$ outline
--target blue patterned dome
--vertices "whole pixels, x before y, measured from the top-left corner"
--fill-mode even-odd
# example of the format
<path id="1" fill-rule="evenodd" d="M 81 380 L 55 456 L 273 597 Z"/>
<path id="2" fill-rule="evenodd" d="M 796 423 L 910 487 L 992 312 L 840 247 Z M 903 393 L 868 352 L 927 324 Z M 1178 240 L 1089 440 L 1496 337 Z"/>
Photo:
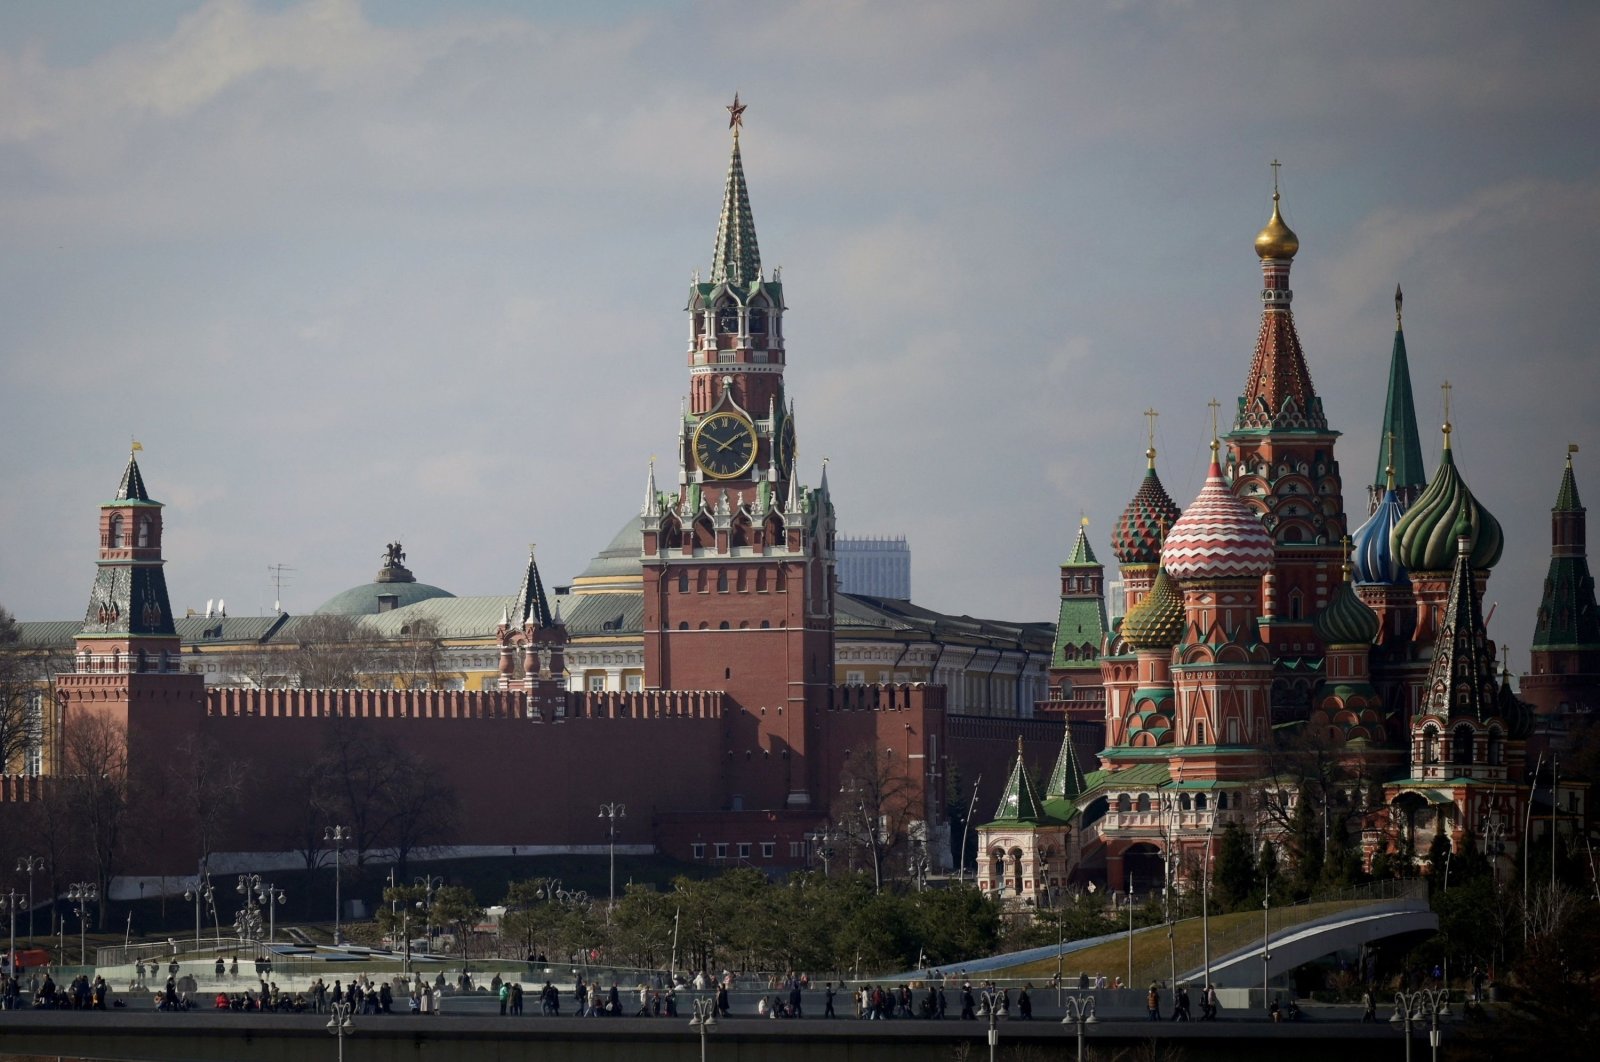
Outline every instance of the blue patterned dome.
<path id="1" fill-rule="evenodd" d="M 1372 516 L 1353 533 L 1351 563 L 1354 582 L 1363 584 L 1407 585 L 1410 577 L 1393 549 L 1391 539 L 1393 530 L 1405 513 L 1395 491 L 1390 487 Z"/>

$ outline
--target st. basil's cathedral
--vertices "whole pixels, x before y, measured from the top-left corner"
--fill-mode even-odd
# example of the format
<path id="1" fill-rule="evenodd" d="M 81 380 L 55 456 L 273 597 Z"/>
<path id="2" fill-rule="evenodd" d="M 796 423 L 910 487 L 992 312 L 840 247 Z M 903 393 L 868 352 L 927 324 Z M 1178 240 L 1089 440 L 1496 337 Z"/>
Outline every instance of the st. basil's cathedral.
<path id="1" fill-rule="evenodd" d="M 1319 818 L 1351 824 L 1339 843 L 1370 867 L 1376 857 L 1422 860 L 1442 836 L 1456 853 L 1471 845 L 1492 859 L 1513 860 L 1532 835 L 1552 828 L 1558 814 L 1584 823 L 1588 786 L 1551 773 L 1570 720 L 1591 718 L 1600 700 L 1600 626 L 1570 448 L 1553 509 L 1552 555 L 1528 674 L 1518 694 L 1485 628 L 1484 587 L 1504 547 L 1500 524 L 1470 489 L 1452 454 L 1447 385 L 1441 450 L 1431 482 L 1424 474 L 1398 290 L 1382 445 L 1365 521 L 1350 533 L 1333 429 L 1329 428 L 1296 328 L 1289 280 L 1300 240 L 1285 222 L 1275 187 L 1271 217 L 1254 241 L 1263 276 L 1260 330 L 1229 432 L 1213 436 L 1206 483 L 1185 509 L 1175 504 L 1157 474 L 1153 426 L 1144 476 L 1111 532 L 1125 606 L 1120 622 L 1106 627 L 1100 653 L 1061 652 L 1068 613 L 1083 617 L 1083 589 L 1104 580 L 1083 527 L 1064 575 L 1051 703 L 1069 723 L 1043 787 L 1034 780 L 1021 747 L 992 820 L 980 828 L 980 885 L 1006 902 L 1043 906 L 1090 885 L 1135 894 L 1200 877 L 1215 860 L 1219 835 L 1234 823 L 1256 844 L 1285 845 L 1296 802 L 1318 791 Z M 1335 764 L 1333 785 L 1303 787 L 1293 771 L 1297 755 Z"/>

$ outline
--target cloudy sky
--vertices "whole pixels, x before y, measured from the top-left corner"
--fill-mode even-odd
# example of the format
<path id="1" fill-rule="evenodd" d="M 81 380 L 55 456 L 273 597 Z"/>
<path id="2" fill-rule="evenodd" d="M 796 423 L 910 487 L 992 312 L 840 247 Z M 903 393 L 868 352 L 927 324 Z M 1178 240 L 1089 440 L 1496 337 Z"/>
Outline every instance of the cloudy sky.
<path id="1" fill-rule="evenodd" d="M 1260 277 L 1250 241 L 1268 216 L 1272 157 L 1282 159 L 1285 214 L 1303 242 L 1293 275 L 1298 324 L 1338 445 L 1349 507 L 1362 515 L 1374 467 L 1398 280 L 1429 467 L 1437 460 L 1440 380 L 1453 382 L 1457 456 L 1469 485 L 1506 526 L 1507 554 L 1490 585 L 1495 631 L 1522 670 L 1548 549 L 1548 517 L 1567 442 L 1579 442 L 1580 486 L 1600 498 L 1599 333 L 1600 9 L 1583 4 L 801 2 L 797 3 L 217 2 L 37 3 L 0 5 L 0 434 L 6 453 L 0 520 L 0 602 L 29 620 L 81 615 L 92 576 L 96 516 L 137 436 L 150 490 L 167 504 L 169 586 L 178 609 L 225 597 L 234 615 L 272 608 L 271 564 L 290 567 L 282 604 L 299 612 L 374 574 L 384 542 L 402 538 L 418 577 L 461 594 L 513 592 L 531 540 L 551 582 L 567 582 L 639 507 L 649 456 L 669 456 L 686 373 L 683 304 L 692 271 L 708 267 L 728 149 L 725 105 L 737 89 L 749 106 L 743 150 L 765 265 L 785 268 L 790 371 L 808 479 L 827 456 L 842 531 L 909 535 L 917 600 L 936 609 L 1000 618 L 1046 619 L 1080 513 L 1109 560 L 1108 531 L 1142 474 L 1146 407 L 1158 408 L 1162 476 L 1181 505 L 1201 486 L 1212 396 L 1230 406 L 1243 385 L 1258 321 Z"/>

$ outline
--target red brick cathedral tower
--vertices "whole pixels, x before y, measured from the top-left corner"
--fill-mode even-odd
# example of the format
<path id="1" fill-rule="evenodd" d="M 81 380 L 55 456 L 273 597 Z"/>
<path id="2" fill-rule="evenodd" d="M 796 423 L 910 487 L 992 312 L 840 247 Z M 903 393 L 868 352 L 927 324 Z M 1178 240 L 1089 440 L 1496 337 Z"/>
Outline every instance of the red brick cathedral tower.
<path id="1" fill-rule="evenodd" d="M 1282 219 L 1275 179 L 1273 215 L 1254 243 L 1263 268 L 1262 318 L 1254 356 L 1232 431 L 1226 437 L 1226 471 L 1234 493 L 1259 515 L 1274 544 L 1275 560 L 1263 581 L 1261 634 L 1281 668 L 1274 694 L 1275 703 L 1294 709 L 1308 708 L 1311 678 L 1307 675 L 1291 680 L 1282 665 L 1299 657 L 1320 658 L 1323 651 L 1311 621 L 1328 603 L 1341 578 L 1341 542 L 1346 532 L 1342 486 L 1333 446 L 1339 433 L 1329 430 L 1320 399 L 1315 393 L 1292 316 L 1289 274 L 1299 241 Z"/>
<path id="2" fill-rule="evenodd" d="M 730 109 L 733 144 L 709 282 L 695 281 L 690 291 L 689 400 L 680 425 L 676 492 L 658 492 L 653 465 L 642 512 L 645 682 L 649 688 L 721 690 L 729 696 L 728 787 L 732 809 L 826 806 L 817 782 L 819 763 L 810 744 L 832 682 L 834 610 L 834 525 L 825 469 L 818 489 L 802 488 L 795 471 L 796 440 L 793 411 L 784 394 L 783 290 L 777 274 L 763 276 L 740 153 L 739 132 L 744 107 L 736 99 Z"/>

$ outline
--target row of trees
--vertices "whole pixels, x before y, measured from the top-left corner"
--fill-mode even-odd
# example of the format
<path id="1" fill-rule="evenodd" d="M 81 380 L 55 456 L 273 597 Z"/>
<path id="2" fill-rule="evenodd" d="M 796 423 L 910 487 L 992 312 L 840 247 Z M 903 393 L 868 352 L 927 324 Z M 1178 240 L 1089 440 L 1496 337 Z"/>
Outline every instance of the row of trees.
<path id="1" fill-rule="evenodd" d="M 398 639 L 385 637 L 362 622 L 361 617 L 335 614 L 314 614 L 295 619 L 291 638 L 227 654 L 223 659 L 233 682 L 261 688 L 289 686 L 310 689 L 343 689 L 369 687 L 411 689 L 438 688 L 448 673 L 442 637 L 435 622 L 425 618 L 413 620 Z"/>
<path id="2" fill-rule="evenodd" d="M 555 879 L 537 878 L 511 883 L 503 900 L 506 911 L 501 922 L 502 951 L 520 956 L 543 955 L 554 962 L 581 962 L 594 953 L 606 964 L 662 970 L 675 963 L 679 970 L 807 971 L 815 975 L 847 974 L 950 964 L 993 952 L 1000 945 L 1003 923 L 997 908 L 972 887 L 917 891 L 877 888 L 869 872 L 833 874 L 799 873 L 777 882 L 750 868 L 737 868 L 705 881 L 678 877 L 667 891 L 639 885 L 629 886 L 607 918 L 606 903 L 566 889 Z M 395 897 L 417 901 L 416 890 L 395 890 Z"/>

